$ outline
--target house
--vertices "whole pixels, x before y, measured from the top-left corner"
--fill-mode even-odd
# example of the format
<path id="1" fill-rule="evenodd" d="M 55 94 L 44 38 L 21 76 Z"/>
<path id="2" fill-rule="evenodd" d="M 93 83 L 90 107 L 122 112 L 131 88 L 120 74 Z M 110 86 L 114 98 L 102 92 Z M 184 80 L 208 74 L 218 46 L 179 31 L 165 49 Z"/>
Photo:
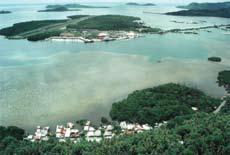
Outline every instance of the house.
<path id="1" fill-rule="evenodd" d="M 57 125 L 56 130 L 56 137 L 59 138 L 64 138 L 65 134 L 65 129 L 63 125 Z"/>
<path id="2" fill-rule="evenodd" d="M 193 112 L 194 111 L 197 111 L 199 109 L 196 107 L 192 107 Z"/>
<path id="3" fill-rule="evenodd" d="M 114 128 L 112 125 L 107 125 L 109 126 L 105 126 L 105 130 L 104 135 L 103 135 L 105 139 L 111 139 L 114 135 L 114 133 L 112 132 Z"/>
<path id="4" fill-rule="evenodd" d="M 42 127 L 38 126 L 37 127 L 35 134 L 32 138 L 34 140 L 37 141 L 44 140 L 48 140 L 48 135 L 50 131 L 50 128 L 48 127 L 40 128 Z M 29 137 L 27 138 L 31 138 L 31 136 Z"/>
<path id="5" fill-rule="evenodd" d="M 70 137 L 73 138 L 78 138 L 80 135 L 80 133 L 78 129 L 71 129 L 70 133 Z"/>
<path id="6" fill-rule="evenodd" d="M 107 34 L 109 33 L 102 32 L 100 33 L 99 33 L 97 37 L 99 38 L 97 39 L 104 40 L 106 37 L 107 39 L 109 35 Z"/>

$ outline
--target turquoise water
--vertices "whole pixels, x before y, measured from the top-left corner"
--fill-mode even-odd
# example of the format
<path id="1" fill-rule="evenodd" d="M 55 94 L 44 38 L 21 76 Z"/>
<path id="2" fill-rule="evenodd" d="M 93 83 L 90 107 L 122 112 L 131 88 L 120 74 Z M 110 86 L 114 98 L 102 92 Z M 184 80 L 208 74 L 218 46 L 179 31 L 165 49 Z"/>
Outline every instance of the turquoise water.
<path id="1" fill-rule="evenodd" d="M 122 99 L 135 90 L 150 87 L 169 82 L 178 82 L 204 90 L 208 94 L 219 97 L 225 93 L 223 89 L 218 87 L 216 83 L 216 76 L 219 71 L 225 69 L 229 69 L 230 63 L 230 35 L 225 35 L 223 30 L 211 29 L 211 33 L 201 30 L 198 35 L 173 34 L 159 35 L 147 35 L 143 37 L 132 40 L 125 40 L 106 43 L 99 43 L 89 44 L 65 42 L 49 42 L 45 41 L 37 42 L 29 42 L 25 40 L 9 40 L 0 38 L 0 118 L 0 125 L 17 125 L 29 129 L 37 125 L 53 125 L 67 121 L 72 121 L 83 118 L 88 118 L 95 121 L 99 120 L 101 116 L 108 116 L 109 111 L 112 103 Z M 143 11 L 148 11 L 160 13 L 177 10 L 174 6 L 168 5 L 161 5 L 154 7 L 132 7 L 119 3 L 99 3 L 90 5 L 112 6 L 108 9 L 83 9 L 79 12 L 41 13 L 35 12 L 44 8 L 46 4 L 32 5 L 0 5 L 0 9 L 13 11 L 13 14 L 0 15 L 0 28 L 12 25 L 13 23 L 31 20 L 54 19 L 64 19 L 67 15 L 84 14 L 116 14 L 129 15 L 141 17 L 144 22 L 148 25 L 165 29 L 206 26 L 216 24 L 230 24 L 230 20 L 225 18 L 189 17 L 179 17 L 156 14 L 144 14 Z M 207 59 L 210 56 L 219 56 L 223 58 L 223 62 L 219 64 L 208 62 Z M 179 24 L 171 22 L 173 20 L 182 21 L 186 24 Z M 198 22 L 205 19 L 206 23 L 190 24 L 195 21 Z"/>

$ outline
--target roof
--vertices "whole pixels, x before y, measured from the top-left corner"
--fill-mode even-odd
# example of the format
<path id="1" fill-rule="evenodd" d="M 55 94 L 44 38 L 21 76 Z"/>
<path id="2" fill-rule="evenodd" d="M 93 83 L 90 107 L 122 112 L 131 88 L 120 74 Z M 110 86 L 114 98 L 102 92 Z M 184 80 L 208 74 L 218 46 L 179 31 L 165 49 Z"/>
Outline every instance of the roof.
<path id="1" fill-rule="evenodd" d="M 109 34 L 102 32 L 98 34 L 99 38 L 101 36 L 107 36 Z"/>
<path id="2" fill-rule="evenodd" d="M 101 134 L 101 130 L 96 130 L 94 133 L 95 136 L 97 137 L 101 136 L 102 132 Z"/>

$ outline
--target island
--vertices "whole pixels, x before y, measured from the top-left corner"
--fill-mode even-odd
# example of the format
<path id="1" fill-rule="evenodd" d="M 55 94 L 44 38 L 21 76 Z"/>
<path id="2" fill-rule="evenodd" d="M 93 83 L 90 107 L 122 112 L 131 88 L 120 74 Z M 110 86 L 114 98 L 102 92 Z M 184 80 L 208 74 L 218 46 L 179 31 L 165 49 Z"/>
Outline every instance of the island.
<path id="1" fill-rule="evenodd" d="M 210 57 L 209 56 L 208 61 L 217 62 L 221 62 L 221 58 L 219 57 Z"/>
<path id="2" fill-rule="evenodd" d="M 73 8 L 71 9 L 76 8 L 109 8 L 111 7 L 101 6 L 95 6 L 85 5 L 79 4 L 73 3 L 75 4 L 65 4 L 61 5 L 63 4 L 58 5 L 60 4 L 56 5 L 47 5 L 46 8 L 48 9 L 52 9 L 60 7 L 65 7 L 70 9 Z"/>
<path id="3" fill-rule="evenodd" d="M 111 121 L 104 117 L 101 118 L 100 125 L 96 125 L 88 120 L 80 120 L 75 123 L 69 122 L 64 125 L 57 125 L 54 131 L 48 126 L 44 127 L 38 125 L 33 133 L 29 133 L 23 129 L 15 126 L 7 126 L 9 127 L 0 126 L 0 153 L 4 155 L 10 154 L 25 155 L 57 154 L 70 155 L 137 155 L 148 155 L 152 154 L 157 155 L 167 155 L 171 154 L 176 155 L 191 155 L 196 154 L 202 155 L 207 153 L 211 155 L 225 155 L 229 154 L 229 133 L 230 129 L 229 122 L 230 121 L 229 98 L 226 100 L 226 104 L 218 114 L 214 114 L 212 111 L 220 102 L 220 100 L 209 96 L 199 90 L 182 85 L 170 83 L 158 86 L 153 88 L 149 88 L 142 90 L 138 90 L 129 95 L 127 99 L 114 103 L 112 108 L 111 113 L 115 119 L 122 119 L 122 122 L 114 120 Z M 152 123 L 153 125 L 139 123 L 138 121 Z M 79 123 L 80 127 L 76 128 Z"/>
<path id="4" fill-rule="evenodd" d="M 12 12 L 10 11 L 8 11 L 2 10 L 1 9 L 0 14 L 8 14 Z"/>
<path id="5" fill-rule="evenodd" d="M 215 17 L 230 18 L 230 8 L 226 9 L 222 9 L 214 10 L 184 10 L 173 12 L 169 12 L 165 14 L 169 15 L 184 16 L 202 16 Z"/>
<path id="6" fill-rule="evenodd" d="M 184 16 L 202 16 L 217 17 L 230 18 L 230 2 L 222 2 L 218 3 L 190 3 L 189 5 L 185 6 L 178 6 L 178 8 L 188 9 L 189 10 L 184 10 L 173 12 L 169 12 L 165 14 L 169 15 Z"/>
<path id="7" fill-rule="evenodd" d="M 37 11 L 39 12 L 60 12 L 73 11 L 80 11 L 80 9 L 70 9 L 66 7 L 62 6 L 54 8 L 49 9 L 41 10 Z"/>
<path id="8" fill-rule="evenodd" d="M 142 4 L 133 2 L 128 2 L 130 3 L 126 3 L 126 5 L 137 6 L 157 6 L 153 3 L 146 3 Z"/>
<path id="9" fill-rule="evenodd" d="M 53 20 L 33 21 L 17 23 L 10 27 L 4 28 L 0 30 L 0 35 L 5 36 L 10 39 L 26 39 L 30 41 L 48 40 L 53 41 L 72 41 L 90 43 L 97 41 L 110 41 L 122 39 L 132 39 L 141 36 L 140 33 L 158 33 L 162 30 L 158 28 L 152 28 L 147 26 L 143 23 L 139 17 L 126 16 L 116 15 L 102 15 L 98 16 L 82 15 L 78 15 L 74 16 L 70 16 L 65 20 Z"/>
<path id="10" fill-rule="evenodd" d="M 230 7 L 230 2 L 219 2 L 217 3 L 191 3 L 185 6 L 176 6 L 179 8 L 193 10 L 214 10 L 225 9 L 229 9 Z"/>

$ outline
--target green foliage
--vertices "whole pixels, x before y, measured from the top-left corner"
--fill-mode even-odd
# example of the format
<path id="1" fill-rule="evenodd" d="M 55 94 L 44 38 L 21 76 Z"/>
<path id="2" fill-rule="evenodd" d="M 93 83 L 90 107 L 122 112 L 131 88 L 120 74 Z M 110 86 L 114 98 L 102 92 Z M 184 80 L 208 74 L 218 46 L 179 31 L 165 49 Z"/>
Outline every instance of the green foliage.
<path id="1" fill-rule="evenodd" d="M 110 123 L 106 117 L 101 117 L 101 123 L 104 124 L 110 124 Z"/>
<path id="2" fill-rule="evenodd" d="M 225 70 L 218 73 L 217 81 L 220 87 L 223 86 L 226 90 L 226 91 L 230 92 L 230 70 Z"/>
<path id="3" fill-rule="evenodd" d="M 129 95 L 127 99 L 113 104 L 111 110 L 110 115 L 113 120 L 124 121 L 137 122 L 142 123 L 147 123 L 153 126 L 156 122 L 160 122 L 170 120 L 177 116 L 181 116 L 188 115 L 194 113 L 191 107 L 197 107 L 201 111 L 208 112 L 212 112 L 221 102 L 219 99 L 213 98 L 206 95 L 199 90 L 187 87 L 182 85 L 169 83 L 171 84 L 167 84 L 152 88 L 145 89 L 140 91 L 136 91 Z"/>
<path id="4" fill-rule="evenodd" d="M 122 136 L 114 138 L 110 141 L 104 140 L 101 143 L 89 142 L 82 140 L 78 143 L 74 144 L 69 141 L 65 143 L 60 143 L 57 141 L 51 141 L 36 143 L 32 143 L 28 141 L 19 141 L 11 137 L 7 137 L 0 142 L 4 144 L 0 149 L 0 153 L 2 154 L 33 155 L 49 155 L 53 154 L 66 155 L 157 155 L 161 154 L 164 155 L 191 155 L 197 154 L 204 155 L 229 155 L 230 138 L 229 140 L 230 132 L 230 115 L 218 115 L 203 113 L 198 113 L 190 116 L 190 119 L 185 120 L 174 128 L 169 129 L 166 127 L 159 128 L 151 131 L 133 135 L 134 136 Z"/>
<path id="5" fill-rule="evenodd" d="M 12 27 L 4 28 L 0 30 L 0 35 L 9 36 L 20 35 L 18 34 L 33 30 L 46 26 L 53 24 L 62 23 L 66 21 L 67 20 L 44 20 L 40 21 L 33 21 L 18 23 L 14 24 Z"/>
<path id="6" fill-rule="evenodd" d="M 88 17 L 90 15 L 75 15 L 71 16 L 68 16 L 68 18 L 73 19 L 79 19 L 84 17 Z"/>
<path id="7" fill-rule="evenodd" d="M 90 29 L 105 30 L 135 30 L 144 26 L 136 21 L 141 19 L 137 17 L 126 16 L 116 15 L 101 15 L 103 16 L 98 16 L 84 20 L 75 25 L 70 25 L 66 27 L 68 28 L 82 30 L 86 29 Z"/>
<path id="8" fill-rule="evenodd" d="M 59 30 L 57 31 L 49 31 L 41 33 L 34 35 L 28 37 L 27 40 L 32 41 L 38 41 L 43 40 L 54 36 L 58 36 L 63 32 Z"/>
<path id="9" fill-rule="evenodd" d="M 13 126 L 6 127 L 0 126 L 0 140 L 4 139 L 4 138 L 9 136 L 12 137 L 13 137 L 19 140 L 22 140 L 25 133 L 25 131 L 23 129 Z"/>
<path id="10" fill-rule="evenodd" d="M 221 58 L 219 57 L 209 57 L 208 60 L 211 61 L 217 62 L 221 62 Z"/>
<path id="11" fill-rule="evenodd" d="M 230 114 L 230 97 L 228 97 L 224 100 L 226 101 L 225 105 L 221 108 L 220 113 L 226 114 Z"/>
<path id="12" fill-rule="evenodd" d="M 211 10 L 184 10 L 173 12 L 169 12 L 165 14 L 171 15 L 184 16 L 204 16 L 217 17 L 230 18 L 230 10 L 229 8 L 227 9 Z"/>

